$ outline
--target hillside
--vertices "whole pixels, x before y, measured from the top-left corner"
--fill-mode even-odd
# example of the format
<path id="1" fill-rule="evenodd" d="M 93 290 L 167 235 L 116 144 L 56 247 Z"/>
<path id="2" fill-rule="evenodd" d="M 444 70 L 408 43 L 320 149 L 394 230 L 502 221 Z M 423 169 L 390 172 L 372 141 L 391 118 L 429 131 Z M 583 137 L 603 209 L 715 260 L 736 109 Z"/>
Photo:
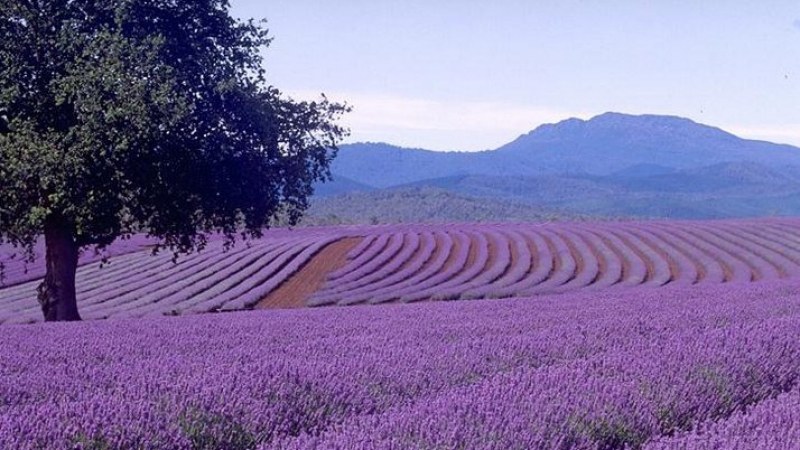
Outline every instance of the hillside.
<path id="1" fill-rule="evenodd" d="M 731 162 L 684 170 L 665 170 L 636 168 L 604 176 L 578 174 L 521 176 L 466 175 L 419 181 L 396 189 L 433 187 L 488 202 L 500 200 L 517 202 L 545 209 L 554 209 L 566 214 L 600 217 L 632 217 L 697 219 L 800 215 L 800 182 L 791 169 L 773 169 L 759 163 L 747 162 Z M 341 215 L 349 214 L 348 204 L 341 204 Z"/>
<path id="2" fill-rule="evenodd" d="M 495 208 L 494 202 L 513 202 L 516 208 L 526 205 L 545 211 L 555 210 L 563 216 L 624 217 L 700 219 L 800 215 L 800 149 L 791 146 L 743 139 L 722 130 L 679 117 L 606 113 L 588 120 L 570 119 L 554 124 L 546 124 L 495 150 L 472 153 L 460 152 L 444 153 L 372 143 L 344 145 L 332 167 L 335 181 L 329 186 L 319 184 L 317 197 L 325 197 L 327 201 L 314 203 L 327 214 L 339 217 L 343 223 L 365 223 L 365 217 L 387 217 L 382 199 L 391 196 L 398 211 L 414 210 L 415 198 L 380 191 L 434 188 L 459 195 L 459 202 L 488 205 L 466 210 L 457 216 L 459 220 L 480 221 L 490 217 L 502 220 L 504 207 Z M 356 198 L 346 197 L 354 191 L 364 194 Z M 414 220 L 429 220 L 424 216 L 416 215 Z M 375 205 L 373 214 L 368 213 L 369 205 Z"/>
<path id="3" fill-rule="evenodd" d="M 315 198 L 328 197 L 343 194 L 358 192 L 367 192 L 375 190 L 375 187 L 361 183 L 339 175 L 336 175 L 334 179 L 323 183 L 319 183 L 315 185 L 314 194 Z"/>
<path id="4" fill-rule="evenodd" d="M 488 222 L 569 220 L 581 219 L 585 216 L 553 207 L 547 208 L 512 199 L 488 198 L 467 195 L 429 185 L 418 187 L 412 187 L 355 192 L 331 196 L 323 196 L 313 199 L 311 206 L 303 220 L 303 225 L 376 224 L 401 223 Z"/>
<path id="5" fill-rule="evenodd" d="M 639 165 L 660 166 L 668 169 L 690 169 L 727 162 L 751 161 L 773 168 L 800 167 L 800 149 L 793 146 L 743 139 L 719 129 L 678 117 L 651 115 L 636 116 L 617 113 L 606 113 L 588 120 L 570 119 L 554 124 L 545 124 L 507 144 L 491 151 L 477 152 L 436 152 L 417 149 L 408 149 L 377 143 L 343 145 L 332 167 L 334 173 L 361 183 L 377 187 L 386 187 L 429 179 L 463 175 L 513 175 L 530 176 L 548 174 L 580 174 L 607 175 Z"/>
<path id="6" fill-rule="evenodd" d="M 88 319 L 155 316 L 265 308 L 363 304 L 402 303 L 435 300 L 517 297 L 610 289 L 643 289 L 800 279 L 800 222 L 796 219 L 761 219 L 732 221 L 558 222 L 540 223 L 349 226 L 270 230 L 264 237 L 226 252 L 220 240 L 213 240 L 203 252 L 189 255 L 174 263 L 169 252 L 153 256 L 148 249 L 109 250 L 114 255 L 109 266 L 83 263 L 78 271 L 78 303 L 82 316 Z M 19 270 L 0 287 L 0 323 L 32 322 L 42 319 L 36 299 L 36 281 Z M 0 260 L 5 260 L 9 248 L 3 246 Z"/>

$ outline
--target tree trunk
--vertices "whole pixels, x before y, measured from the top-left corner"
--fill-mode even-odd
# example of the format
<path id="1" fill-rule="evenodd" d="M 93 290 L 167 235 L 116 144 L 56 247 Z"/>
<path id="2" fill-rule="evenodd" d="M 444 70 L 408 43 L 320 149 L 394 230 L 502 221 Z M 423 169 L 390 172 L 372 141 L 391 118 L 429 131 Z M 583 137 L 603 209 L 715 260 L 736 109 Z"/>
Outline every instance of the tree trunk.
<path id="1" fill-rule="evenodd" d="M 77 307 L 75 281 L 79 250 L 69 225 L 62 220 L 54 218 L 47 218 L 44 225 L 46 252 L 46 274 L 44 279 L 37 289 L 39 302 L 41 306 L 45 321 L 72 321 L 81 320 Z"/>

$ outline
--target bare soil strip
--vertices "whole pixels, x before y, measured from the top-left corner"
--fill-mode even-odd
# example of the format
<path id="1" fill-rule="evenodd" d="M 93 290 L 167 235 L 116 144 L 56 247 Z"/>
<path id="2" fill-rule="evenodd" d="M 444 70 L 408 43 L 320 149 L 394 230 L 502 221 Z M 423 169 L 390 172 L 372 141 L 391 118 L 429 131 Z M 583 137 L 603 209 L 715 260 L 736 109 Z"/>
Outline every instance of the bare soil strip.
<path id="1" fill-rule="evenodd" d="M 281 284 L 256 305 L 255 309 L 301 308 L 306 306 L 306 300 L 314 293 L 320 289 L 326 280 L 327 274 L 342 267 L 347 263 L 347 253 L 358 244 L 363 238 L 359 237 L 341 239 L 326 246 L 315 255 L 296 273 Z"/>

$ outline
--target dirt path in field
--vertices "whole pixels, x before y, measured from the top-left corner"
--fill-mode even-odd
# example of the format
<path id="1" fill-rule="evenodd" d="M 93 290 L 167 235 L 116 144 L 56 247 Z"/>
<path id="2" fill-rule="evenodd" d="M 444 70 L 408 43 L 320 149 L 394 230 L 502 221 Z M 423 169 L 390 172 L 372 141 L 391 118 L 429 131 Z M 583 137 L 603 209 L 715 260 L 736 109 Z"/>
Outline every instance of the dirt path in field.
<path id="1" fill-rule="evenodd" d="M 364 238 L 358 237 L 341 239 L 326 246 L 314 256 L 295 274 L 289 278 L 259 302 L 254 309 L 298 308 L 306 306 L 306 300 L 314 293 L 321 288 L 329 273 L 342 267 L 347 263 L 347 253 L 359 243 Z"/>

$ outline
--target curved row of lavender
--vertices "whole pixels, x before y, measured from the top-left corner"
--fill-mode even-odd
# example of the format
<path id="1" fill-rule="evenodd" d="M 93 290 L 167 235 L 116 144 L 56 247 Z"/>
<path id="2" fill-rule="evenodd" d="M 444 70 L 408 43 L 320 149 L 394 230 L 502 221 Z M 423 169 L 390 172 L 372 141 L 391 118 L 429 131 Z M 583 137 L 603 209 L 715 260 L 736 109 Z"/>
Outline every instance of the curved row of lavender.
<path id="1" fill-rule="evenodd" d="M 111 255 L 110 264 L 102 266 L 88 254 L 85 258 L 96 263 L 82 265 L 77 272 L 77 294 L 80 313 L 86 319 L 172 315 L 223 310 L 246 309 L 256 304 L 284 281 L 293 275 L 325 246 L 353 233 L 349 228 L 325 229 L 297 231 L 288 230 L 271 230 L 262 238 L 240 243 L 231 250 L 226 250 L 220 238 L 214 237 L 203 251 L 182 257 L 173 263 L 171 252 L 163 252 L 154 256 L 143 244 L 151 241 L 138 236 L 129 242 L 123 240 L 119 247 L 111 246 L 107 252 Z M 24 281 L 0 290 L 0 323 L 28 323 L 40 320 L 41 313 L 36 298 L 37 280 L 26 282 L 24 277 L 14 281 Z"/>
<path id="2" fill-rule="evenodd" d="M 154 318 L 0 327 L 0 448 L 227 449 L 404 449 L 408 448 L 563 449 L 786 449 L 799 442 L 800 346 L 800 284 L 785 280 L 760 283 L 693 286 L 680 288 L 583 291 L 534 298 L 345 308 L 245 312 L 177 318 Z"/>
<path id="3" fill-rule="evenodd" d="M 364 230 L 368 237 L 349 255 L 350 263 L 330 274 L 324 286 L 308 300 L 310 306 L 404 301 L 518 297 L 583 289 L 595 290 L 614 287 L 708 284 L 782 279 L 800 275 L 800 221 L 793 219 L 754 219 L 700 222 L 669 221 L 421 226 L 414 228 Z"/>
<path id="4" fill-rule="evenodd" d="M 30 259 L 21 249 L 7 244 L 0 244 L 0 288 L 43 278 L 45 273 L 44 258 L 45 251 L 43 242 L 41 240 L 33 246 L 33 254 Z M 121 239 L 105 249 L 97 251 L 91 250 L 82 252 L 79 259 L 80 266 L 98 262 L 106 258 L 112 258 L 126 254 L 150 249 L 157 241 L 142 235 L 135 235 L 128 239 Z"/>
<path id="5" fill-rule="evenodd" d="M 175 265 L 167 252 L 154 257 L 144 248 L 152 243 L 141 236 L 108 248 L 112 263 L 102 268 L 97 264 L 83 264 L 78 273 L 78 307 L 85 318 L 187 314 L 252 308 L 300 270 L 329 244 L 346 237 L 363 237 L 347 254 L 347 264 L 330 272 L 324 285 L 306 301 L 311 306 L 490 298 L 520 297 L 578 290 L 596 290 L 619 287 L 707 284 L 790 278 L 800 274 L 800 219 L 754 219 L 700 222 L 673 221 L 512 224 L 470 224 L 365 226 L 270 230 L 263 237 L 225 252 L 219 239 L 213 240 L 203 252 L 184 257 Z M 35 298 L 36 280 L 29 281 L 21 266 L 7 266 L 7 287 L 0 289 L 0 324 L 39 321 L 40 313 Z M 85 255 L 86 262 L 98 255 Z"/>

